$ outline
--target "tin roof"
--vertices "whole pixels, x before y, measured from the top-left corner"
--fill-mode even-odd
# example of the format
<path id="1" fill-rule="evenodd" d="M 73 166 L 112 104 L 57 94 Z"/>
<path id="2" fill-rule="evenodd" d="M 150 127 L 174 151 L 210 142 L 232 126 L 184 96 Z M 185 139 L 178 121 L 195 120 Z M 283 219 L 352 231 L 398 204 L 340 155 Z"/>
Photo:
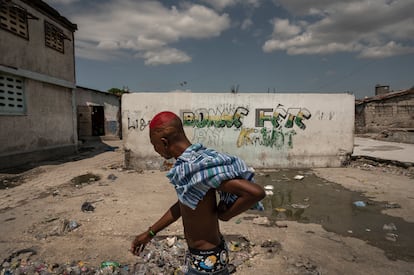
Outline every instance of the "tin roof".
<path id="1" fill-rule="evenodd" d="M 392 98 L 406 95 L 410 94 L 414 94 L 414 87 L 411 88 L 406 90 L 400 91 L 396 91 L 380 95 L 372 96 L 374 97 L 369 97 L 362 99 L 358 99 L 355 101 L 356 105 L 362 104 L 375 101 L 381 101 Z"/>

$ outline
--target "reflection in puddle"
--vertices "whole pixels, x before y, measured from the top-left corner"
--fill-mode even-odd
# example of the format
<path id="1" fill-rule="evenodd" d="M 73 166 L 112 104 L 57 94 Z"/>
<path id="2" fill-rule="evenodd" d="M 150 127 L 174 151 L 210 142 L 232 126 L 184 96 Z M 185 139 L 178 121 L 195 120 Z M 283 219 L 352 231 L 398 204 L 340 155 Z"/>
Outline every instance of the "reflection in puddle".
<path id="1" fill-rule="evenodd" d="M 314 223 L 321 224 L 325 230 L 364 240 L 368 243 L 383 250 L 388 258 L 394 260 L 414 261 L 414 223 L 410 223 L 400 218 L 381 213 L 382 209 L 400 206 L 386 202 L 378 202 L 370 200 L 361 193 L 348 190 L 338 184 L 330 182 L 316 176 L 309 170 L 280 170 L 262 174 L 258 173 L 256 177 L 257 182 L 266 187 L 269 195 L 264 199 L 265 215 L 274 220 L 293 220 L 303 223 Z M 304 175 L 303 179 L 295 179 L 296 175 Z"/>

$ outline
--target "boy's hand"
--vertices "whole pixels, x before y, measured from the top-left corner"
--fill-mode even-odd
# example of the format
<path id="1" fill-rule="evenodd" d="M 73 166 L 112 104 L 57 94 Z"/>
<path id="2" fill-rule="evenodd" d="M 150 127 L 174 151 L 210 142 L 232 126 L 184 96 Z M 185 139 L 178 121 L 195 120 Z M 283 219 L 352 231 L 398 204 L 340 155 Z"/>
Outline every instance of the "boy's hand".
<path id="1" fill-rule="evenodd" d="M 137 256 L 139 256 L 142 252 L 144 249 L 147 243 L 150 242 L 151 238 L 151 237 L 148 231 L 144 231 L 146 232 L 139 234 L 141 235 L 137 235 L 131 245 L 131 250 L 130 248 L 131 253 Z"/>

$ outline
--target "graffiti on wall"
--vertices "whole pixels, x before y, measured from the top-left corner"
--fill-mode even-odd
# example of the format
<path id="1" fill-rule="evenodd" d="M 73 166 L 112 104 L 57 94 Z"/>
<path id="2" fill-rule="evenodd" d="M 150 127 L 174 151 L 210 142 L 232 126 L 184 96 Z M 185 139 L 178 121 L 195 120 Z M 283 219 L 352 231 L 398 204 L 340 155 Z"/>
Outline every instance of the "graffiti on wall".
<path id="1" fill-rule="evenodd" d="M 298 132 L 306 130 L 306 121 L 310 119 L 312 115 L 308 109 L 301 107 L 291 107 L 287 108 L 283 105 L 279 104 L 274 108 L 258 108 L 251 112 L 247 106 L 238 106 L 234 104 L 222 104 L 212 108 L 200 108 L 193 110 L 181 110 L 180 113 L 184 127 L 193 127 L 193 142 L 207 144 L 210 146 L 220 147 L 224 144 L 226 129 L 231 129 L 239 133 L 236 142 L 237 147 L 250 146 L 261 146 L 278 149 L 289 148 L 293 148 L 293 138 Z M 144 118 L 140 112 L 126 112 L 128 124 L 128 130 L 139 131 L 143 131 L 148 127 L 150 120 Z M 254 127 L 249 127 L 244 124 L 244 120 L 250 114 L 254 114 Z"/>
<path id="2" fill-rule="evenodd" d="M 256 146 L 262 146 L 274 148 L 278 149 L 287 148 L 293 148 L 293 136 L 296 135 L 296 130 L 291 130 L 285 131 L 281 130 L 264 128 L 259 129 L 257 128 L 242 128 L 239 135 L 236 143 L 237 147 L 247 146 L 251 145 Z"/>
<path id="3" fill-rule="evenodd" d="M 224 141 L 225 128 L 241 129 L 243 122 L 243 118 L 249 114 L 248 108 L 231 104 L 222 104 L 212 108 L 200 108 L 193 110 L 182 110 L 181 113 L 182 120 L 185 127 L 193 127 L 194 129 L 193 141 L 199 143 L 207 144 L 217 147 L 223 145 Z"/>
<path id="4" fill-rule="evenodd" d="M 128 127 L 127 125 L 128 130 L 133 129 L 139 129 L 140 131 L 144 131 L 147 126 L 149 125 L 150 121 L 147 121 L 143 118 L 138 119 L 134 119 L 130 117 L 128 117 Z"/>
<path id="5" fill-rule="evenodd" d="M 215 109 L 200 108 L 194 111 L 181 111 L 182 115 L 183 125 L 192 127 L 201 128 L 206 128 L 210 127 L 219 128 L 233 128 L 240 128 L 242 125 L 242 118 L 248 115 L 249 111 L 246 107 L 235 107 L 233 111 L 228 106 L 223 109 L 218 107 Z"/>
<path id="6" fill-rule="evenodd" d="M 201 108 L 194 110 L 185 110 L 181 111 L 183 126 L 194 127 L 194 134 L 193 141 L 216 146 L 222 145 L 224 140 L 224 128 L 233 128 L 240 133 L 236 142 L 237 147 L 248 146 L 262 146 L 280 149 L 283 148 L 293 148 L 293 136 L 297 134 L 295 128 L 302 130 L 306 129 L 305 120 L 312 118 L 309 109 L 297 107 L 286 108 L 280 104 L 275 108 L 259 108 L 255 110 L 255 128 L 243 127 L 243 120 L 249 113 L 249 109 L 246 107 L 235 106 L 223 108 Z"/>
<path id="7" fill-rule="evenodd" d="M 255 127 L 264 127 L 264 122 L 268 121 L 272 124 L 273 128 L 279 129 L 282 127 L 287 128 L 291 128 L 295 125 L 301 129 L 304 130 L 306 127 L 303 120 L 307 120 L 312 116 L 309 110 L 305 108 L 289 108 L 285 109 L 283 105 L 279 104 L 275 109 L 270 108 L 260 109 L 256 109 L 256 120 Z"/>

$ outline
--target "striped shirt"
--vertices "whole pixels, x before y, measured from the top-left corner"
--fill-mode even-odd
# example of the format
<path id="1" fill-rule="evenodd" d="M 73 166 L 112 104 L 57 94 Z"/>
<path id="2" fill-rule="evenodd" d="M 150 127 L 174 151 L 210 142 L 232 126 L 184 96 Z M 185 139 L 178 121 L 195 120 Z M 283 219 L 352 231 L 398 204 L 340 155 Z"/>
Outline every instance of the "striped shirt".
<path id="1" fill-rule="evenodd" d="M 221 182 L 232 179 L 242 178 L 254 183 L 254 173 L 252 168 L 247 167 L 244 161 L 237 157 L 217 152 L 212 149 L 206 148 L 201 144 L 197 143 L 190 146 L 178 157 L 172 169 L 167 173 L 167 177 L 174 186 L 180 202 L 186 205 L 192 209 L 195 209 L 199 201 L 203 199 L 208 190 L 212 188 L 216 189 L 220 186 Z M 229 205 L 233 203 L 237 199 L 236 195 L 220 191 L 219 190 L 220 200 Z M 259 203 L 254 206 L 254 209 L 263 210 L 263 204 Z"/>

